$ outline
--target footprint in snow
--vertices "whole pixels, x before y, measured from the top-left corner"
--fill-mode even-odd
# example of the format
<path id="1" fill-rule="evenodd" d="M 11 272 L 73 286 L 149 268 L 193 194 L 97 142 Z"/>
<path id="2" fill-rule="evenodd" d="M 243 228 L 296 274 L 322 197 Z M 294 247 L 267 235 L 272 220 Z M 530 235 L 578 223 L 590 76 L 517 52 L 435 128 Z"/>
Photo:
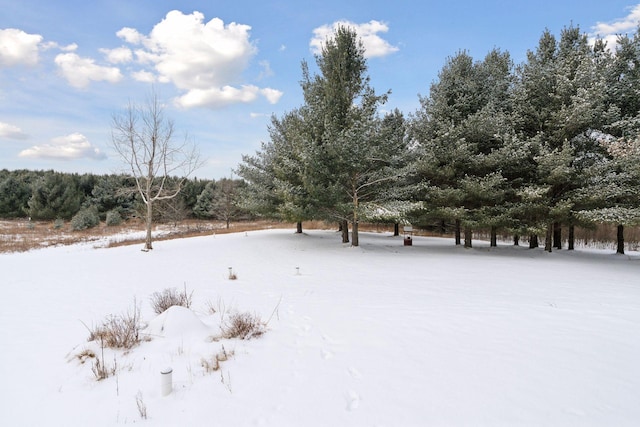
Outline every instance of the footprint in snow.
<path id="1" fill-rule="evenodd" d="M 347 408 L 345 408 L 349 411 L 353 411 L 357 409 L 359 409 L 358 408 L 360 404 L 360 397 L 357 392 L 353 390 L 349 390 L 347 394 Z"/>
<path id="2" fill-rule="evenodd" d="M 334 355 L 333 352 L 329 351 L 330 350 L 323 349 L 322 352 L 322 357 L 325 361 L 326 360 L 333 358 Z"/>
<path id="3" fill-rule="evenodd" d="M 321 337 L 323 340 L 330 344 L 336 344 L 337 342 L 337 341 L 325 334 L 322 334 Z"/>
<path id="4" fill-rule="evenodd" d="M 297 335 L 300 337 L 304 337 L 308 336 L 312 328 L 312 326 L 308 324 L 304 325 L 298 326 L 295 328 L 298 329 Z"/>
<path id="5" fill-rule="evenodd" d="M 350 367 L 348 370 L 348 371 L 352 378 L 359 380 L 362 378 L 362 374 L 355 368 L 354 367 Z"/>

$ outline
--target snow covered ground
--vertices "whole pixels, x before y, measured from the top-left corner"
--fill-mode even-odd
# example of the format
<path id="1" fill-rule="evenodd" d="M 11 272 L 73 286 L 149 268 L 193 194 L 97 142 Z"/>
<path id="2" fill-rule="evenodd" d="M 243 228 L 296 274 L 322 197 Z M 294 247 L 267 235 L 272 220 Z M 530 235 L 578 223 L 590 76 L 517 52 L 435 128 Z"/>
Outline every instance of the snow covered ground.
<path id="1" fill-rule="evenodd" d="M 106 426 L 130 424 L 181 426 L 637 426 L 640 421 L 640 253 L 620 257 L 604 251 L 546 252 L 505 245 L 494 248 L 476 240 L 474 250 L 455 247 L 450 239 L 415 237 L 413 246 L 404 248 L 401 237 L 362 232 L 360 248 L 342 245 L 335 231 L 311 231 L 299 236 L 288 230 L 272 230 L 157 242 L 152 253 L 141 252 L 139 245 L 106 249 L 84 244 L 0 256 L 1 285 L 0 336 L 0 426 Z M 118 365 L 117 375 L 96 382 L 89 359 L 82 365 L 76 355 L 97 344 L 87 342 L 87 328 L 101 323 L 107 315 L 122 313 L 133 307 L 135 297 L 151 339 L 128 352 L 105 351 L 105 362 Z M 254 313 L 269 322 L 264 336 L 249 340 L 210 340 L 219 333 L 220 316 L 234 311 Z M 194 292 L 192 311 L 172 310 L 157 318 L 149 302 L 150 295 L 166 288 L 184 288 Z M 216 372 L 206 372 L 201 360 L 211 360 L 223 348 L 230 356 Z M 173 368 L 173 393 L 162 397 L 160 370 Z M 147 420 L 141 417 L 137 401 L 147 409 Z M 229 266 L 239 276 L 228 281 Z"/>

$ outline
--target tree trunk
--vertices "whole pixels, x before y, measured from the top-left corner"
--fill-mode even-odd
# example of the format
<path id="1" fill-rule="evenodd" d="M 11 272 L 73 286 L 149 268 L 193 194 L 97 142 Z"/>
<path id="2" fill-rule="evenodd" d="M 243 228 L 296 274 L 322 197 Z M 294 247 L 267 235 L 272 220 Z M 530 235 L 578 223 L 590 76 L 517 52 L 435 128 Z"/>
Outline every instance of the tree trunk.
<path id="1" fill-rule="evenodd" d="M 553 225 L 553 247 L 558 249 L 562 249 L 562 228 L 560 223 L 556 222 Z"/>
<path id="2" fill-rule="evenodd" d="M 342 234 L 342 243 L 349 243 L 348 223 L 348 221 L 346 220 L 342 220 L 340 224 L 342 224 L 340 226 Z"/>
<path id="3" fill-rule="evenodd" d="M 519 246 L 519 240 L 520 238 L 518 234 L 514 234 L 513 239 L 513 245 L 515 246 Z"/>
<path id="4" fill-rule="evenodd" d="M 358 226 L 358 222 L 356 221 L 355 220 L 352 224 L 352 246 L 359 246 L 359 239 Z"/>
<path id="5" fill-rule="evenodd" d="M 359 219 L 358 215 L 359 203 L 358 192 L 354 184 L 353 189 L 353 194 L 352 201 L 353 205 L 352 224 L 352 246 L 359 246 L 358 223 Z"/>
<path id="6" fill-rule="evenodd" d="M 152 233 L 153 213 L 153 209 L 152 200 L 147 200 L 146 227 L 146 235 L 145 242 L 144 251 L 148 251 L 153 249 L 152 246 Z"/>
<path id="7" fill-rule="evenodd" d="M 539 248 L 538 236 L 534 234 L 533 234 L 529 236 L 529 249 Z"/>
<path id="8" fill-rule="evenodd" d="M 464 229 L 464 247 L 467 248 L 472 248 L 472 229 L 467 227 L 467 228 Z"/>
<path id="9" fill-rule="evenodd" d="M 396 237 L 394 236 L 399 236 L 399 223 L 395 223 L 394 226 L 394 232 L 393 236 Z"/>
<path id="10" fill-rule="evenodd" d="M 226 228 L 229 229 L 230 227 L 230 220 L 228 217 L 226 220 Z"/>
<path id="11" fill-rule="evenodd" d="M 617 228 L 617 254 L 624 254 L 624 226 L 622 225 L 618 225 Z"/>
<path id="12" fill-rule="evenodd" d="M 571 224 L 568 229 L 568 250 L 574 250 L 575 232 L 575 225 Z"/>
<path id="13" fill-rule="evenodd" d="M 296 225 L 296 233 L 299 234 L 303 233 L 302 224 L 302 223 L 300 220 Z"/>
<path id="14" fill-rule="evenodd" d="M 550 252 L 552 252 L 552 243 L 553 227 L 553 223 L 548 223 L 547 226 L 545 236 L 545 251 Z"/>
<path id="15" fill-rule="evenodd" d="M 497 247 L 497 228 L 494 226 L 492 226 L 491 229 L 490 243 L 490 247 Z"/>
<path id="16" fill-rule="evenodd" d="M 457 219 L 455 221 L 455 245 L 460 245 L 461 243 L 461 226 L 460 221 L 461 220 Z"/>

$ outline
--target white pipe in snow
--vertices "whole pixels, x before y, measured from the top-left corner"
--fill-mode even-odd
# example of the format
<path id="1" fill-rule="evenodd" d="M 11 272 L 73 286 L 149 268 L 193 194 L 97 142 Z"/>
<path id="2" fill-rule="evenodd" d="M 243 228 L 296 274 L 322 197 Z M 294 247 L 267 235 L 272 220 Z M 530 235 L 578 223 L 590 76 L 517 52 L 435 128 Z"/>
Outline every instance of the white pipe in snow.
<path id="1" fill-rule="evenodd" d="M 161 371 L 161 396 L 165 396 L 169 395 L 172 391 L 172 368 L 168 367 Z"/>

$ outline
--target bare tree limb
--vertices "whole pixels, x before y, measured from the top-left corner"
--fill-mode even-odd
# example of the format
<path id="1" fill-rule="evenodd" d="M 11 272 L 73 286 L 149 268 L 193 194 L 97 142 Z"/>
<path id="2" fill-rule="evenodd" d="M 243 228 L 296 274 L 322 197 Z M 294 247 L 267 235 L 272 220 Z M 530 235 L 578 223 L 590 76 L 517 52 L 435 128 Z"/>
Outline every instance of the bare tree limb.
<path id="1" fill-rule="evenodd" d="M 164 108 L 156 93 L 152 92 L 144 105 L 136 105 L 130 102 L 125 110 L 112 118 L 112 145 L 135 180 L 137 190 L 146 206 L 146 238 L 144 250 L 152 250 L 153 205 L 155 201 L 172 199 L 180 193 L 184 183 L 202 164 L 199 153 L 195 145 L 185 137 L 183 141 L 177 143 L 174 138 L 175 129 L 173 121 L 167 118 L 164 113 Z"/>

